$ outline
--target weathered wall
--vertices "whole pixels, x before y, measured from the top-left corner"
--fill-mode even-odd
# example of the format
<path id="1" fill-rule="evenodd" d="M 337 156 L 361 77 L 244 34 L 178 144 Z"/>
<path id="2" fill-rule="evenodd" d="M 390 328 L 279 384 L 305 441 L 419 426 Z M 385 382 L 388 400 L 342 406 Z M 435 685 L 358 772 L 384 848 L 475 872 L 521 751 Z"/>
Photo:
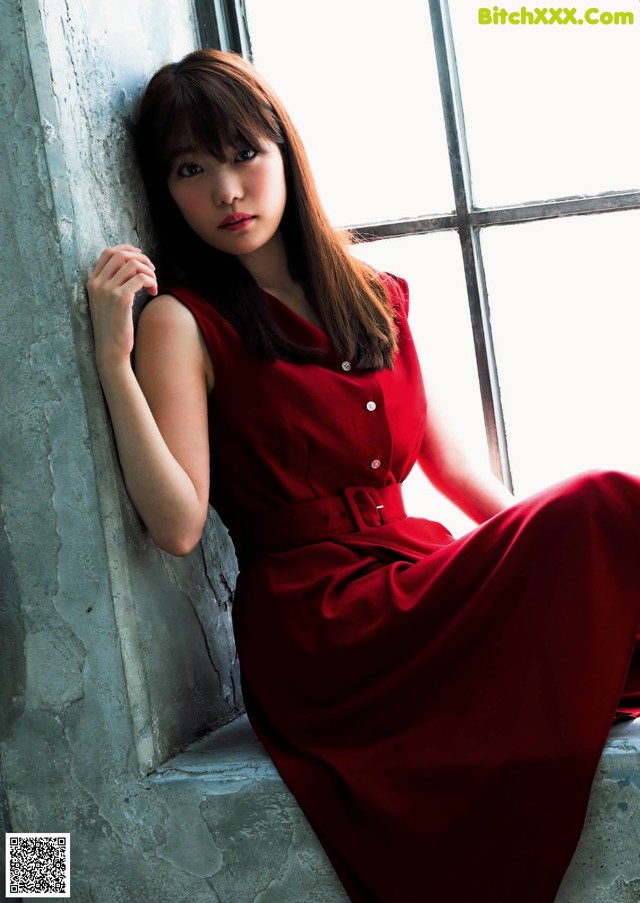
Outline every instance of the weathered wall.
<path id="1" fill-rule="evenodd" d="M 198 44 L 190 0 L 119 0 L 86 4 L 77 0 L 28 0 L 0 5 L 0 381 L 3 402 L 0 426 L 0 760 L 7 804 L 0 808 L 13 831 L 70 831 L 74 838 L 75 899 L 93 899 L 85 882 L 112 863 L 131 872 L 131 886 L 122 899 L 162 899 L 155 890 L 171 879 L 155 864 L 153 882 L 141 853 L 164 833 L 162 811 L 142 831 L 140 810 L 122 803 L 140 796 L 140 776 L 205 730 L 229 720 L 242 708 L 228 609 L 236 566 L 228 538 L 212 513 L 207 541 L 187 559 L 175 560 L 154 550 L 125 496 L 91 352 L 91 335 L 83 287 L 88 271 L 104 245 L 125 241 L 148 242 L 148 224 L 125 125 L 141 85 L 155 68 Z"/>

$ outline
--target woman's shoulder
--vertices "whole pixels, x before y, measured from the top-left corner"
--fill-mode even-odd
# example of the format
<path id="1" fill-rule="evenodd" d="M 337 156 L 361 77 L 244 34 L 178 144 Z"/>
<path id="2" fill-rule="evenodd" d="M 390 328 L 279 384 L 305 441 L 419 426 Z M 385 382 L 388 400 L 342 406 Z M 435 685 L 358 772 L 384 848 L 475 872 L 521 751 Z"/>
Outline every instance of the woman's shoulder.
<path id="1" fill-rule="evenodd" d="M 138 320 L 136 334 L 136 370 L 148 365 L 152 371 L 159 367 L 159 373 L 169 371 L 174 373 L 180 370 L 186 372 L 191 366 L 197 370 L 204 368 L 209 388 L 213 387 L 213 373 L 210 355 L 197 319 L 189 308 L 172 295 L 164 292 L 146 302 Z"/>
<path id="2" fill-rule="evenodd" d="M 190 321 L 207 353 L 206 359 L 216 373 L 216 383 L 226 368 L 235 368 L 240 360 L 247 356 L 237 331 L 207 297 L 191 285 L 174 283 L 161 286 L 161 294 L 147 303 L 140 316 L 152 316 L 158 323 L 160 329 L 163 318 L 169 335 L 173 328 L 187 329 L 186 320 Z"/>
<path id="3" fill-rule="evenodd" d="M 169 316 L 179 317 L 184 316 L 194 319 L 206 339 L 214 340 L 216 336 L 223 335 L 228 339 L 228 332 L 233 329 L 229 323 L 216 308 L 211 301 L 196 289 L 186 284 L 171 284 L 161 286 L 161 293 L 158 297 L 147 303 L 146 308 L 157 309 L 157 316 L 161 317 L 165 313 Z"/>
<path id="4" fill-rule="evenodd" d="M 207 298 L 194 288 L 186 284 L 176 283 L 161 286 L 161 293 L 154 301 L 155 304 L 161 300 L 164 304 L 178 306 L 190 310 L 196 318 L 204 315 L 215 319 L 219 315 L 215 308 Z"/>
<path id="5" fill-rule="evenodd" d="M 197 318 L 194 314 L 189 305 L 186 305 L 172 293 L 163 289 L 157 296 L 150 297 L 143 306 L 138 319 L 138 332 L 142 329 L 149 330 L 158 330 L 161 335 L 164 331 L 169 336 L 177 332 L 193 331 L 198 322 Z"/>

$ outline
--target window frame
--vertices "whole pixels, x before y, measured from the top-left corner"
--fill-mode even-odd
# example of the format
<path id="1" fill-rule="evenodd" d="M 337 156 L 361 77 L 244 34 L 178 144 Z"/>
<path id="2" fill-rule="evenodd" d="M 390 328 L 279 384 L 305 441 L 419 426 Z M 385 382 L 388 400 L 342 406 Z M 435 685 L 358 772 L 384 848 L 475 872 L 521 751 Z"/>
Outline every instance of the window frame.
<path id="1" fill-rule="evenodd" d="M 245 4 L 242 0 L 194 0 L 195 16 L 201 48 L 214 48 L 238 53 L 250 59 L 252 55 Z"/>
<path id="2" fill-rule="evenodd" d="M 426 0 L 432 29 L 453 188 L 455 208 L 452 212 L 358 224 L 346 227 L 362 242 L 442 231 L 456 231 L 459 237 L 465 278 L 483 414 L 491 468 L 509 489 L 513 489 L 506 430 L 501 400 L 500 383 L 491 327 L 490 309 L 481 244 L 481 230 L 487 226 L 510 225 L 561 217 L 598 214 L 640 208 L 640 189 L 553 198 L 545 201 L 486 207 L 475 205 L 473 197 L 470 159 L 448 0 Z M 252 60 L 251 40 L 244 0 L 195 0 L 202 44 L 237 52 Z"/>

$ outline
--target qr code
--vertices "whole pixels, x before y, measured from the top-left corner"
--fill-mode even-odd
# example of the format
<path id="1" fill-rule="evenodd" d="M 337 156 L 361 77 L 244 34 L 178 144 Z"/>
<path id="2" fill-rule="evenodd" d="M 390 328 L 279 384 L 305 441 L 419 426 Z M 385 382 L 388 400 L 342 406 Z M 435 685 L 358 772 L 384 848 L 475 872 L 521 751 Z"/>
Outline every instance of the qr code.
<path id="1" fill-rule="evenodd" d="M 70 897 L 70 835 L 66 833 L 6 833 L 6 898 L 14 898 L 23 896 L 40 897 Z"/>

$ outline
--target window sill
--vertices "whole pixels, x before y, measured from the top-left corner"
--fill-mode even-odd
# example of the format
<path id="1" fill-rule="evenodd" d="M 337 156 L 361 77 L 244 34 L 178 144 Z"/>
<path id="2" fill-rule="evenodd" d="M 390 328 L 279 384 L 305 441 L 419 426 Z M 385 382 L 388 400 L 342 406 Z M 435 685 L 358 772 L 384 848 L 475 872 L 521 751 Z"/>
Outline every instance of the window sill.
<path id="1" fill-rule="evenodd" d="M 257 874 L 268 869 L 256 853 L 266 845 L 273 842 L 281 824 L 283 836 L 292 831 L 296 838 L 297 854 L 290 864 L 292 882 L 307 881 L 304 898 L 342 902 L 346 899 L 318 843 L 263 747 L 255 736 L 245 715 L 231 723 L 207 735 L 162 765 L 147 780 L 155 786 L 165 785 L 169 803 L 175 791 L 201 801 L 210 799 L 216 811 L 238 811 L 243 817 L 237 821 L 233 814 L 221 823 L 220 829 L 230 842 L 237 831 L 240 838 L 250 833 L 252 847 L 244 852 L 243 863 L 247 869 L 246 882 L 272 880 L 272 874 Z M 610 733 L 595 778 L 582 836 L 555 903 L 573 903 L 577 900 L 588 900 L 592 903 L 622 903 L 629 898 L 629 885 L 640 881 L 640 859 L 637 839 L 640 835 L 640 719 L 617 724 Z M 274 801 L 271 812 L 286 810 L 286 817 L 272 819 L 265 825 L 253 799 L 256 794 L 261 806 L 268 800 Z M 552 829 L 554 813 L 549 811 L 549 822 Z M 254 822 L 255 830 L 247 827 Z"/>

